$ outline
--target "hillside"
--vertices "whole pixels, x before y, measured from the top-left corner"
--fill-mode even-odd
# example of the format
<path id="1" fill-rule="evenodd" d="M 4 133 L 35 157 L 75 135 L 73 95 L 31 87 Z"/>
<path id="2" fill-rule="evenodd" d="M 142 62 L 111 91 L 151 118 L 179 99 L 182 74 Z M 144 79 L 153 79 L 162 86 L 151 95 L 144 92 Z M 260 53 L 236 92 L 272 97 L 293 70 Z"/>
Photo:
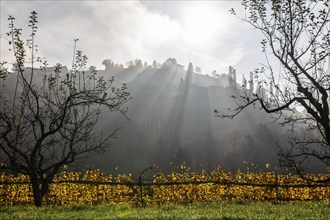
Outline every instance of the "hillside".
<path id="1" fill-rule="evenodd" d="M 105 155 L 94 157 L 86 162 L 107 171 L 138 172 L 155 163 L 165 170 L 171 169 L 171 163 L 176 165 L 184 161 L 195 170 L 203 169 L 212 170 L 218 165 L 233 170 L 244 166 L 243 161 L 247 161 L 263 165 L 268 162 L 277 165 L 277 143 L 280 143 L 281 130 L 278 126 L 269 124 L 270 118 L 256 107 L 244 112 L 233 120 L 215 118 L 214 109 L 222 110 L 233 105 L 231 95 L 239 96 L 243 94 L 242 88 L 235 80 L 236 76 L 232 76 L 234 69 L 230 68 L 230 73 L 219 75 L 215 77 L 195 73 L 192 65 L 186 70 L 180 65 L 174 62 L 166 62 L 162 65 L 152 66 L 133 65 L 127 68 L 114 68 L 98 72 L 105 77 L 115 76 L 117 83 L 126 82 L 133 98 L 128 107 L 127 120 L 118 114 L 104 113 L 102 120 L 102 127 L 105 132 L 109 132 L 116 127 L 122 128 L 119 132 L 119 139 L 115 141 L 110 150 Z"/>

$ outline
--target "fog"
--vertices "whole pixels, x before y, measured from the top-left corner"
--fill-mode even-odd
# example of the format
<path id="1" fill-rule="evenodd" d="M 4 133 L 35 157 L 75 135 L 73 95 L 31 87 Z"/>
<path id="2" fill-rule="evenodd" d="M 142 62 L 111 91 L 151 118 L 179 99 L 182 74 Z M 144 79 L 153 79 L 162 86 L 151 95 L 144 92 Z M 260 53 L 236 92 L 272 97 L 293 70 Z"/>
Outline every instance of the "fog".
<path id="1" fill-rule="evenodd" d="M 161 64 L 144 65 L 138 60 L 128 68 L 113 64 L 110 60 L 103 62 L 106 66 L 106 70 L 99 70 L 99 74 L 105 77 L 115 76 L 116 83 L 126 83 L 133 99 L 128 104 L 127 119 L 120 114 L 104 112 L 101 121 L 102 132 L 110 132 L 117 127 L 121 128 L 118 134 L 118 138 L 110 147 L 106 154 L 92 157 L 80 163 L 79 167 L 87 165 L 113 173 L 138 173 L 142 170 L 155 164 L 159 166 L 159 170 L 166 172 L 171 170 L 183 162 L 194 170 L 203 170 L 212 171 L 218 166 L 231 170 L 242 169 L 246 167 L 244 161 L 257 164 L 263 169 L 268 162 L 274 167 L 278 165 L 277 144 L 283 144 L 286 140 L 286 130 L 271 121 L 273 120 L 257 106 L 251 107 L 244 111 L 233 120 L 219 118 L 215 116 L 214 109 L 225 110 L 225 108 L 233 106 L 232 95 L 239 96 L 243 94 L 242 86 L 236 82 L 236 72 L 231 66 L 228 72 L 211 76 L 196 73 L 193 64 L 183 66 L 177 63 L 173 57 Z"/>
<path id="2" fill-rule="evenodd" d="M 266 169 L 266 164 L 270 164 L 270 169 L 279 168 L 279 147 L 286 147 L 292 134 L 287 127 L 281 127 L 270 115 L 265 113 L 258 105 L 248 107 L 233 119 L 222 119 L 216 116 L 215 109 L 226 113 L 226 109 L 235 107 L 232 96 L 238 97 L 250 95 L 254 92 L 260 92 L 259 86 L 253 84 L 253 76 L 249 79 L 242 78 L 242 84 L 238 83 L 237 71 L 229 65 L 227 72 L 218 74 L 214 72 L 211 76 L 199 74 L 199 68 L 190 63 L 185 66 L 178 64 L 175 58 L 170 58 L 162 63 L 154 62 L 149 65 L 138 60 L 128 62 L 128 66 L 117 64 L 110 60 L 103 60 L 104 70 L 98 70 L 98 75 L 106 79 L 115 78 L 115 87 L 125 83 L 133 99 L 127 103 L 128 110 L 125 116 L 118 112 L 110 112 L 103 108 L 98 128 L 105 136 L 120 127 L 116 137 L 104 155 L 91 155 L 68 166 L 71 170 L 100 169 L 111 174 L 128 173 L 138 174 L 145 168 L 156 165 L 156 171 L 169 172 L 184 163 L 194 171 L 206 170 L 213 171 L 219 166 L 226 170 L 236 171 L 238 169 L 246 170 L 246 163 L 253 163 L 258 171 Z M 1 85 L 1 91 L 7 91 L 9 96 L 16 84 L 16 74 L 11 74 Z M 54 72 L 54 67 L 49 67 L 42 71 L 35 68 L 34 73 L 34 83 L 41 86 L 43 77 L 45 72 L 50 73 Z M 295 129 L 295 135 L 301 136 L 305 134 L 306 129 Z M 61 70 L 61 74 L 65 75 L 69 70 L 64 66 Z M 28 67 L 24 70 L 26 75 L 31 73 L 32 68 Z M 322 166 L 313 166 L 318 168 L 311 171 L 317 171 Z"/>

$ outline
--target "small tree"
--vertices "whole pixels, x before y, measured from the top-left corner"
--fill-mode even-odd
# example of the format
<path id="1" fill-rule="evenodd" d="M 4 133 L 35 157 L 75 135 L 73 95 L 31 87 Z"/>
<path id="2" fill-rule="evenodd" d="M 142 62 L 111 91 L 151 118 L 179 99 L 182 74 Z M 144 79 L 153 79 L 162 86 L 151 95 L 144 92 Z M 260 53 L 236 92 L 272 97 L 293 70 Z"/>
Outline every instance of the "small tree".
<path id="1" fill-rule="evenodd" d="M 195 72 L 200 74 L 202 71 L 202 69 L 200 67 L 196 66 L 195 68 Z"/>
<path id="2" fill-rule="evenodd" d="M 28 175 L 32 185 L 35 206 L 42 206 L 42 199 L 46 194 L 54 177 L 64 165 L 70 164 L 77 160 L 87 156 L 92 153 L 103 153 L 116 135 L 116 130 L 107 135 L 97 130 L 97 124 L 101 117 L 101 110 L 118 111 L 125 115 L 126 109 L 124 104 L 131 98 L 124 85 L 118 88 L 113 86 L 114 82 L 113 78 L 108 81 L 98 76 L 94 68 L 85 72 L 87 59 L 81 52 L 77 51 L 73 69 L 65 74 L 61 72 L 63 68 L 60 64 L 56 64 L 53 72 L 48 72 L 47 62 L 37 57 L 34 41 L 37 28 L 37 13 L 32 11 L 29 22 L 29 26 L 32 31 L 29 39 L 25 43 L 21 38 L 22 30 L 14 26 L 14 17 L 9 16 L 9 30 L 7 34 L 15 59 L 15 71 L 11 74 L 6 67 L 6 62 L 2 62 L 0 66 L 0 76 L 4 85 L 8 85 L 9 80 L 15 80 L 14 88 L 2 87 L 0 105 L 0 153 L 6 157 L 1 162 L 1 168 Z M 27 60 L 27 48 L 31 53 L 30 60 L 31 66 L 30 71 L 24 70 L 23 65 Z M 41 63 L 44 74 L 37 76 L 34 67 L 37 63 Z"/>
<path id="3" fill-rule="evenodd" d="M 234 97 L 237 107 L 230 109 L 231 113 L 216 112 L 219 117 L 233 118 L 250 105 L 258 103 L 265 112 L 275 114 L 281 125 L 290 125 L 294 132 L 297 127 L 305 129 L 309 133 L 291 139 L 289 148 L 281 148 L 280 154 L 281 158 L 281 165 L 293 168 L 303 177 L 308 178 L 303 173 L 304 164 L 312 159 L 321 162 L 329 169 L 330 161 L 330 130 L 329 107 L 330 101 L 329 97 L 330 85 L 329 63 L 330 49 L 330 15 L 329 0 L 288 0 L 284 1 L 278 0 L 243 0 L 242 4 L 246 11 L 246 16 L 240 18 L 251 25 L 265 36 L 261 43 L 267 62 L 261 69 L 256 69 L 254 74 L 256 78 L 260 77 L 260 73 L 264 74 L 266 78 L 257 82 L 258 87 L 251 97 L 246 94 L 238 98 Z M 279 61 L 281 73 L 275 74 L 274 65 L 268 57 L 269 49 L 275 60 Z M 304 113 L 298 115 L 297 107 L 304 109 Z M 330 178 L 317 180 L 321 182 L 328 182 Z M 232 8 L 232 13 L 237 15 Z"/>

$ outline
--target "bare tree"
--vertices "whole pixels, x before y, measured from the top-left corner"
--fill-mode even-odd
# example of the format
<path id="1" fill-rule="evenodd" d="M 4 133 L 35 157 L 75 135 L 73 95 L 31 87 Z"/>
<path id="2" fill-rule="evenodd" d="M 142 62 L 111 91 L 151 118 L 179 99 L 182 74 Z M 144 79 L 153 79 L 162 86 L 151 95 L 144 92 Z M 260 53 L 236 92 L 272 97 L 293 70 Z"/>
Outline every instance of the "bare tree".
<path id="1" fill-rule="evenodd" d="M 306 135 L 301 135 L 290 140 L 290 146 L 285 148 L 281 147 L 280 156 L 281 165 L 293 168 L 303 177 L 309 179 L 304 173 L 307 162 L 311 160 L 315 160 L 324 164 L 329 172 L 330 158 L 330 130 L 329 107 L 330 101 L 329 97 L 330 83 L 329 63 L 330 57 L 330 15 L 329 0 L 288 0 L 284 1 L 280 0 L 243 0 L 242 4 L 245 9 L 246 15 L 238 17 L 262 33 L 265 38 L 260 42 L 267 61 L 262 68 L 255 70 L 254 75 L 257 80 L 257 89 L 250 96 L 246 94 L 239 97 L 234 97 L 235 107 L 222 112 L 215 111 L 217 115 L 224 118 L 233 118 L 249 106 L 257 104 L 266 112 L 271 114 L 283 125 L 290 125 L 294 132 L 297 127 L 306 131 Z M 279 71 L 275 71 L 274 63 L 269 56 L 279 63 Z M 330 178 L 315 180 L 321 182 L 328 182 Z M 303 113 L 297 113 L 297 108 L 304 109 Z M 236 12 L 232 8 L 231 12 L 236 16 Z"/>
<path id="2" fill-rule="evenodd" d="M 3 85 L 14 80 L 14 89 L 10 86 L 2 87 L 0 105 L 0 153 L 5 157 L 1 164 L 0 168 L 28 175 L 32 185 L 35 206 L 42 206 L 42 199 L 46 194 L 54 177 L 64 166 L 93 153 L 103 153 L 107 148 L 116 134 L 116 130 L 108 134 L 104 134 L 96 128 L 101 117 L 101 111 L 119 111 L 125 116 L 126 109 L 125 104 L 131 97 L 126 90 L 126 84 L 115 88 L 113 78 L 108 81 L 98 76 L 94 68 L 86 72 L 87 57 L 78 50 L 76 54 L 72 70 L 65 73 L 60 72 L 64 69 L 60 64 L 55 65 L 52 72 L 48 72 L 47 62 L 37 57 L 34 42 L 37 26 L 37 13 L 32 11 L 29 22 L 29 26 L 32 31 L 30 37 L 27 41 L 22 41 L 22 30 L 15 27 L 14 17 L 9 16 L 9 30 L 7 34 L 15 60 L 14 72 L 9 72 L 4 61 L 0 66 L 0 75 Z M 38 64 L 42 64 L 43 75 L 36 76 L 37 71 L 40 75 L 40 70 L 33 67 Z M 23 67 L 28 60 L 31 65 L 30 71 Z M 29 51 L 32 56 L 26 56 Z"/>

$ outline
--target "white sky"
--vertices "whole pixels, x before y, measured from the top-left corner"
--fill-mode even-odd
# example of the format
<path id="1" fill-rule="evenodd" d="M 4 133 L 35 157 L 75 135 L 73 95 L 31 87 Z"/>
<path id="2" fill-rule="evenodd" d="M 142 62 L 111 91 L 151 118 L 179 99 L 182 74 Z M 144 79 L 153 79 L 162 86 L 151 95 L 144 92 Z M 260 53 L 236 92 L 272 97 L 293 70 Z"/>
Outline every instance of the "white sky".
<path id="1" fill-rule="evenodd" d="M 12 1 L 0 0 L 1 12 L 1 55 L 0 60 L 10 60 L 5 33 L 8 31 L 8 14 L 16 17 L 16 25 L 29 32 L 27 21 L 31 11 L 35 10 L 38 14 L 39 18 L 38 30 L 36 42 L 39 47 L 39 56 L 45 56 L 51 65 L 59 62 L 70 67 L 72 63 L 74 39 L 79 37 L 78 49 L 83 51 L 89 58 L 89 65 L 93 65 L 103 70 L 102 61 L 107 58 L 111 59 L 116 63 L 124 64 L 128 61 L 138 58 L 149 63 L 155 60 L 161 63 L 170 57 L 176 58 L 179 63 L 186 67 L 190 61 L 195 66 L 199 66 L 204 74 L 208 74 L 213 70 L 217 70 L 218 73 L 227 72 L 229 64 L 237 69 L 238 73 L 248 77 L 250 71 L 264 61 L 260 45 L 261 35 L 247 24 L 230 14 L 229 9 L 234 7 L 240 15 L 245 13 L 239 1 L 91 1 Z"/>

